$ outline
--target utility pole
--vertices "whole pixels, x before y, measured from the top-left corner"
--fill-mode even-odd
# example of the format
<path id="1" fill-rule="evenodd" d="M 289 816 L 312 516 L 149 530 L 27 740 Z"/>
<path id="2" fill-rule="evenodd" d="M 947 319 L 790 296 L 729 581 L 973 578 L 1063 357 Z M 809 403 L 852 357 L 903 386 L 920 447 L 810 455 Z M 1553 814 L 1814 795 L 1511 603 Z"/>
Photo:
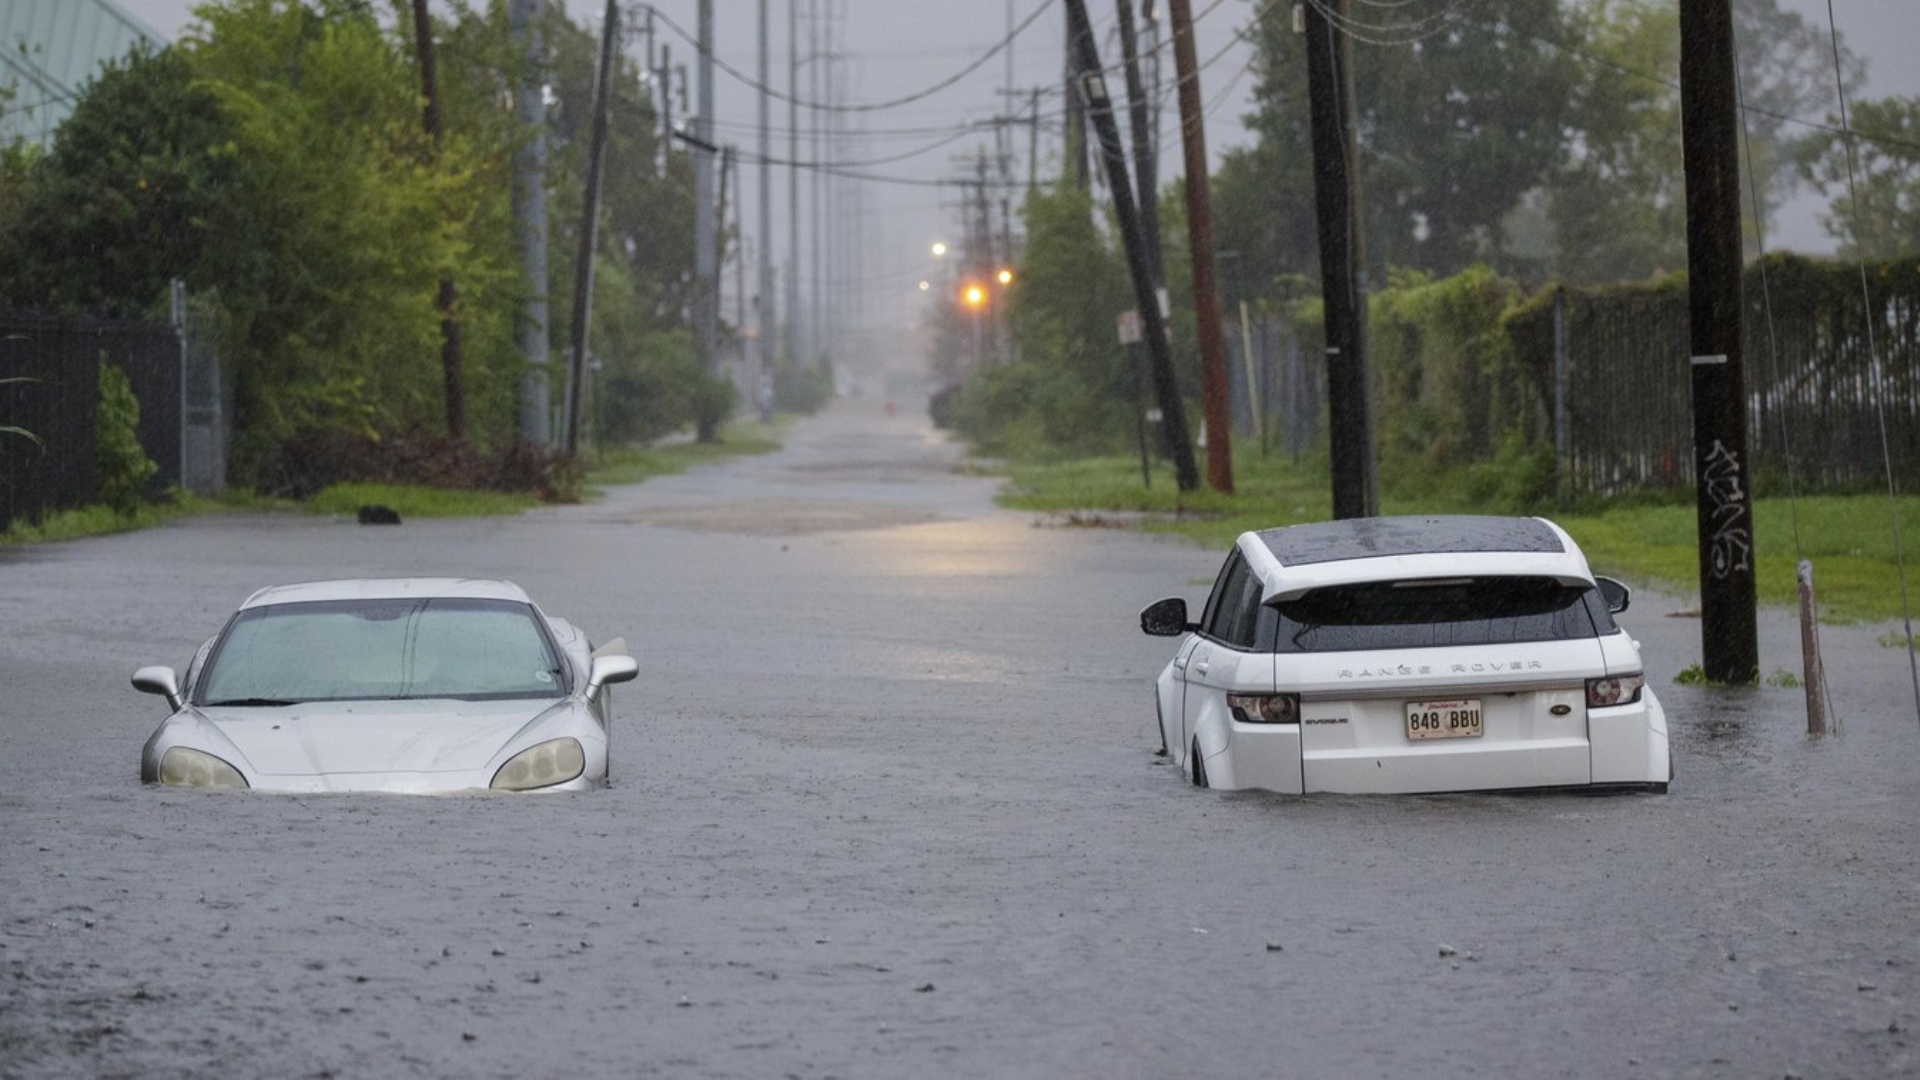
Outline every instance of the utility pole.
<path id="1" fill-rule="evenodd" d="M 450 268 L 443 268 L 439 278 L 436 306 L 441 315 L 442 355 L 446 426 L 449 436 L 457 440 L 465 439 L 465 412 L 460 333 L 457 318 L 457 293 Z M 423 125 L 430 146 L 429 155 L 437 154 L 441 133 L 432 29 L 426 0 L 412 0 L 418 57 L 424 102 Z"/>
<path id="2" fill-rule="evenodd" d="M 721 364 L 717 346 L 717 330 L 719 295 L 717 233 L 715 214 L 715 163 L 713 159 L 714 85 L 714 21 L 713 0 L 699 0 L 697 18 L 697 110 L 694 121 L 694 209 L 695 279 L 693 297 L 695 343 L 707 375 L 719 376 Z M 703 421 L 696 432 L 697 441 L 711 443 L 718 439 L 718 430 Z"/>
<path id="3" fill-rule="evenodd" d="M 562 451 L 569 459 L 577 456 L 589 334 L 593 268 L 611 92 L 611 73 L 615 60 L 618 35 L 618 0 L 608 0 L 605 11 L 591 135 L 575 283 L 565 426 Z"/>
<path id="4" fill-rule="evenodd" d="M 789 67 L 787 92 L 789 129 L 788 140 L 788 206 L 787 319 L 784 352 L 788 366 L 796 368 L 801 364 L 802 316 L 799 291 L 800 232 L 799 225 L 799 197 L 798 72 L 799 68 L 798 25 L 799 0 L 788 0 L 788 23 L 787 42 Z"/>
<path id="5" fill-rule="evenodd" d="M 1140 194 L 1139 211 L 1146 242 L 1149 270 L 1157 291 L 1165 288 L 1161 238 L 1157 212 L 1157 163 L 1155 158 L 1152 125 L 1147 98 L 1141 75 L 1131 0 L 1116 0 L 1120 38 L 1123 54 L 1125 80 L 1129 101 L 1135 176 Z"/>
<path id="6" fill-rule="evenodd" d="M 1145 260 L 1145 246 L 1118 129 L 1083 0 L 1066 0 L 1070 29 L 1069 41 L 1075 48 L 1079 66 L 1076 94 L 1084 94 L 1100 144 L 1133 283 L 1162 417 L 1165 445 L 1174 462 L 1177 486 L 1184 492 L 1197 489 L 1199 480 L 1182 401 L 1171 361 L 1166 325 Z"/>
<path id="7" fill-rule="evenodd" d="M 1076 190 L 1087 191 L 1090 181 L 1085 140 L 1086 124 L 1086 111 L 1079 83 L 1081 68 L 1076 49 L 1073 13 L 1068 11 L 1065 75 L 1065 116 L 1063 134 L 1063 164 Z"/>
<path id="8" fill-rule="evenodd" d="M 1189 0 L 1171 0 L 1169 7 L 1170 27 L 1174 48 L 1183 139 L 1186 203 L 1201 373 L 1203 418 L 1209 435 L 1207 440 L 1208 484 L 1218 492 L 1232 494 L 1231 427 L 1222 312 L 1217 280 L 1203 114 Z M 1123 20 L 1123 27 L 1130 27 L 1130 20 Z"/>
<path id="9" fill-rule="evenodd" d="M 760 159 L 758 169 L 758 331 L 751 394 L 757 410 L 764 415 L 771 407 L 770 395 L 762 389 L 772 371 L 770 356 L 777 333 L 771 214 L 771 193 L 770 94 L 764 89 L 759 94 L 758 117 L 758 150 Z M 770 84 L 770 30 L 768 0 L 758 0 L 758 82 L 763 89 Z"/>
<path id="10" fill-rule="evenodd" d="M 516 120 L 529 137 L 514 153 L 514 207 L 526 300 L 516 323 L 516 339 L 526 363 L 519 387 L 518 428 L 520 439 L 543 446 L 552 444 L 549 363 L 547 232 L 545 181 L 547 150 L 544 88 L 540 76 L 546 66 L 538 0 L 512 0 L 509 9 L 510 37 L 519 44 L 522 60 L 515 86 Z"/>
<path id="11" fill-rule="evenodd" d="M 1333 514 L 1338 519 L 1372 516 L 1377 512 L 1365 349 L 1365 276 L 1362 232 L 1357 213 L 1357 149 L 1353 131 L 1349 49 L 1345 38 L 1316 3 L 1304 9 L 1317 214 L 1326 342 Z M 1344 20 L 1347 0 L 1326 0 Z"/>
<path id="12" fill-rule="evenodd" d="M 1742 345 L 1742 248 L 1735 54 L 1730 0 L 1689 0 L 1681 5 L 1681 109 L 1687 217 L 1691 374 L 1704 672 L 1708 678 L 1727 684 L 1747 684 L 1757 677 L 1758 665 L 1756 596 Z"/>

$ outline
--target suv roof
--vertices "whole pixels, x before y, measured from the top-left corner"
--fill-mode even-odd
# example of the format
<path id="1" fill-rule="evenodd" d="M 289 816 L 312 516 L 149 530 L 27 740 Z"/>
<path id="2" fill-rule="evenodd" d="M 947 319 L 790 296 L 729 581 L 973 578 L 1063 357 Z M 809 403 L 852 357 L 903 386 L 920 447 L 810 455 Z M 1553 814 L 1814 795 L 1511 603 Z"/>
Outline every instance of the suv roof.
<path id="1" fill-rule="evenodd" d="M 1581 550 L 1560 527 L 1542 518 L 1461 515 L 1359 518 L 1297 525 L 1245 533 L 1238 544 L 1263 583 L 1263 603 L 1293 598 L 1319 587 L 1369 581 L 1469 576 L 1541 576 L 1572 585 L 1593 585 L 1592 573 Z"/>

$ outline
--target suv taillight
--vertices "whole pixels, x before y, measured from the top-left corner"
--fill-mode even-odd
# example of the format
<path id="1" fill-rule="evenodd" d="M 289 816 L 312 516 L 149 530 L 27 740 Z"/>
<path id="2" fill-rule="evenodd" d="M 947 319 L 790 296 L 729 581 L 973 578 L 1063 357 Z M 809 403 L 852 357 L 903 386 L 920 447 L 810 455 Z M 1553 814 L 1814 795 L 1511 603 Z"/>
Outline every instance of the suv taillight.
<path id="1" fill-rule="evenodd" d="M 1297 724 L 1299 720 L 1299 697 L 1295 694 L 1251 695 L 1229 694 L 1227 702 L 1236 720 L 1243 723 L 1260 724 Z"/>
<path id="2" fill-rule="evenodd" d="M 1645 684 L 1644 673 L 1631 673 L 1622 675 L 1590 679 L 1586 683 L 1586 695 L 1588 708 L 1595 708 L 1631 704 L 1640 700 L 1642 690 Z"/>

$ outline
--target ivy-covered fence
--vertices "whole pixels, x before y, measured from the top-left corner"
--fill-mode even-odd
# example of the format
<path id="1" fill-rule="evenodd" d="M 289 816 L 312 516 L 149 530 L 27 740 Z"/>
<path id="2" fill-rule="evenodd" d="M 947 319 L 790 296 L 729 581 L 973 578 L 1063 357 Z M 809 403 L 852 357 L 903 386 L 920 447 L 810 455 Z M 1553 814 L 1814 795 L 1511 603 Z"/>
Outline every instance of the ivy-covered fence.
<path id="1" fill-rule="evenodd" d="M 1749 267 L 1745 279 L 1744 370 L 1749 402 L 1749 444 L 1756 487 L 1783 490 L 1790 481 L 1802 490 L 1841 491 L 1879 486 L 1885 476 L 1881 437 L 1883 417 L 1888 451 L 1897 470 L 1920 460 L 1920 258 L 1868 264 L 1866 272 L 1871 308 L 1863 308 L 1860 267 L 1854 265 L 1778 255 Z M 1604 494 L 1692 484 L 1691 409 L 1688 303 L 1684 278 L 1647 285 L 1549 291 L 1508 313 L 1505 322 L 1514 360 L 1535 387 L 1534 396 L 1552 418 L 1564 494 Z"/>

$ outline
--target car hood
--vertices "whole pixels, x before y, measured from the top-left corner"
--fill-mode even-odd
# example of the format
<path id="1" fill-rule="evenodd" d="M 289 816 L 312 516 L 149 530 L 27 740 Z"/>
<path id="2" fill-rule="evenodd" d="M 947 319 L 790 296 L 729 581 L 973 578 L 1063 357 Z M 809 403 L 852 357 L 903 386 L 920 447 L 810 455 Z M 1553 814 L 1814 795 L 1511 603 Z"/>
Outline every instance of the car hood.
<path id="1" fill-rule="evenodd" d="M 472 771 L 484 768 L 523 727 L 543 713 L 567 703 L 554 699 L 487 701 L 435 700 L 313 703 L 277 708 L 207 707 L 199 710 L 260 774 L 289 776 L 359 773 Z"/>

